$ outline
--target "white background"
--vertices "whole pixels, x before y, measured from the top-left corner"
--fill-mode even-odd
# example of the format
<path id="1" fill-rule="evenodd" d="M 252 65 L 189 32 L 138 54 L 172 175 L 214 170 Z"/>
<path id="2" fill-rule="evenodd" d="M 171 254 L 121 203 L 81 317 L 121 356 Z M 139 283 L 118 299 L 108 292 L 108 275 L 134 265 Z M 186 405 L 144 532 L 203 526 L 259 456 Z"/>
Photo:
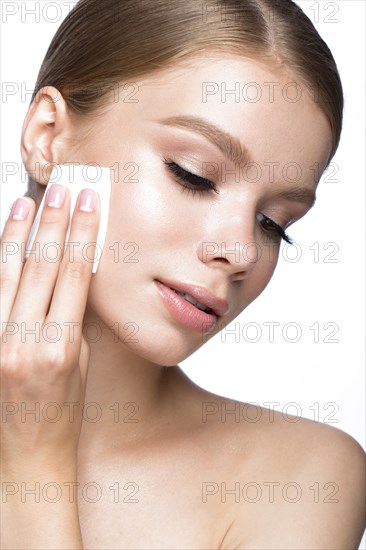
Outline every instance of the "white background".
<path id="1" fill-rule="evenodd" d="M 345 93 L 345 118 L 341 144 L 330 169 L 323 177 L 318 189 L 316 206 L 288 232 L 299 245 L 297 262 L 292 248 L 283 247 L 284 254 L 268 287 L 251 305 L 224 330 L 181 364 L 187 374 L 202 387 L 224 396 L 261 405 L 276 402 L 275 409 L 328 423 L 349 433 L 365 447 L 364 300 L 365 196 L 364 134 L 365 109 L 363 92 L 365 88 L 365 3 L 361 0 L 339 0 L 335 2 L 302 1 L 298 3 L 313 22 L 335 57 L 341 76 Z M 1 231 L 12 202 L 26 191 L 26 177 L 20 171 L 12 176 L 6 175 L 13 162 L 19 171 L 21 129 L 39 69 L 49 43 L 71 6 L 72 2 L 38 2 L 40 17 L 25 12 L 38 4 L 29 0 L 25 2 L 2 2 L 1 75 L 2 84 L 1 113 L 2 202 L 1 209 Z M 273 343 L 269 338 L 269 328 L 264 323 L 280 323 L 275 330 Z M 319 342 L 315 341 L 315 323 L 319 326 Z M 18 8 L 18 12 L 13 15 L 5 14 Z M 300 338 L 297 342 L 290 342 L 296 335 Z M 239 332 L 230 334 L 236 327 Z"/>

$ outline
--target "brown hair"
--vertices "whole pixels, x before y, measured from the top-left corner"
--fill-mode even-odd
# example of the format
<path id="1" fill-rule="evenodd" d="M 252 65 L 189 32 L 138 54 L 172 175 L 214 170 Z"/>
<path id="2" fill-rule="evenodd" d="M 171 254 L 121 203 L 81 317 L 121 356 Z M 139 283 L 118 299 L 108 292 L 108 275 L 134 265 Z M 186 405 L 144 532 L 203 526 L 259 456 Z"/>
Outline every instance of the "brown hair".
<path id="1" fill-rule="evenodd" d="M 205 2 L 197 0 L 80 0 L 61 24 L 49 47 L 39 72 L 31 103 L 40 89 L 46 86 L 53 86 L 60 91 L 71 113 L 81 116 L 97 114 L 99 108 L 105 104 L 118 83 L 129 82 L 177 64 L 181 60 L 211 51 L 226 52 L 266 60 L 273 59 L 285 65 L 304 82 L 328 119 L 332 133 L 332 147 L 328 165 L 337 150 L 342 127 L 343 105 L 342 85 L 335 61 L 328 47 L 319 35 L 311 21 L 292 0 L 212 0 Z M 45 188 L 29 177 L 27 196 L 31 196 L 38 203 Z"/>

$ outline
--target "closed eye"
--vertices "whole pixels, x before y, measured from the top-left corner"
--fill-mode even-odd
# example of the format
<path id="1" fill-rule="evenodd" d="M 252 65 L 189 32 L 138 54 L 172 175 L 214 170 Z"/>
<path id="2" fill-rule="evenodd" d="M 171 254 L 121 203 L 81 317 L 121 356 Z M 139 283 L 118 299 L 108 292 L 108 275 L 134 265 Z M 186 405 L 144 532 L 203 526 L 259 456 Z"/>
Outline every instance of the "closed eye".
<path id="1" fill-rule="evenodd" d="M 193 195 L 196 193 L 204 193 L 211 190 L 219 194 L 219 192 L 215 186 L 212 181 L 187 171 L 177 164 L 176 163 L 165 158 L 162 159 L 164 163 L 177 182 L 183 187 L 183 191 L 187 191 L 192 193 Z"/>
<path id="2" fill-rule="evenodd" d="M 287 234 L 283 228 L 271 219 L 261 213 L 257 213 L 257 219 L 260 223 L 264 231 L 268 233 L 275 232 L 285 241 L 289 244 L 293 245 L 293 239 Z"/>

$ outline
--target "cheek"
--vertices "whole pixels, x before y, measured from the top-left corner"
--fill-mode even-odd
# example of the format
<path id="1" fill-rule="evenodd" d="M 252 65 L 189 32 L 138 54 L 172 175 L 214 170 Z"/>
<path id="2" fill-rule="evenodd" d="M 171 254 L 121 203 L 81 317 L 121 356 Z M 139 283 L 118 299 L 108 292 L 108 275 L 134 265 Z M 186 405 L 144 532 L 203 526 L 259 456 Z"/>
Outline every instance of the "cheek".
<path id="1" fill-rule="evenodd" d="M 249 276 L 242 284 L 242 289 L 240 296 L 237 300 L 242 310 L 244 309 L 260 295 L 267 286 L 271 279 L 276 268 L 278 262 L 280 247 L 276 245 L 270 244 L 266 245 L 258 244 L 257 247 L 259 258 L 257 262 L 250 272 Z"/>
<path id="2" fill-rule="evenodd" d="M 256 268 L 253 273 L 253 277 L 260 292 L 266 287 L 272 276 L 276 268 L 278 261 L 280 250 L 281 244 L 273 241 L 262 242 L 256 246 L 258 246 L 259 257 L 258 262 Z"/>
<path id="3" fill-rule="evenodd" d="M 159 260 L 159 256 L 165 255 L 182 245 L 190 237 L 187 228 L 192 227 L 191 223 L 187 223 L 189 214 L 188 201 L 180 196 L 178 185 L 170 180 L 168 176 L 155 160 L 147 159 L 139 160 L 140 169 L 134 182 L 124 181 L 116 184 L 112 192 L 112 202 L 108 232 L 108 236 L 111 241 L 120 241 L 124 243 L 133 242 L 138 245 L 140 260 L 146 263 L 155 258 L 155 265 Z"/>

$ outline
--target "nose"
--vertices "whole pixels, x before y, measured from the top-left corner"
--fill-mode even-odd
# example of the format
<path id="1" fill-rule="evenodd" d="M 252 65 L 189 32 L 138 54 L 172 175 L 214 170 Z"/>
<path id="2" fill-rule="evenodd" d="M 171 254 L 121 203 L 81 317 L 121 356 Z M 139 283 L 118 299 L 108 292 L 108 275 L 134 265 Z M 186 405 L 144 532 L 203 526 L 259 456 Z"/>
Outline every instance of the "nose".
<path id="1" fill-rule="evenodd" d="M 240 213 L 236 214 L 232 214 L 219 221 L 217 219 L 210 222 L 211 230 L 207 230 L 206 224 L 206 237 L 199 242 L 197 252 L 199 259 L 204 263 L 211 263 L 212 267 L 218 266 L 226 271 L 229 275 L 235 275 L 235 279 L 239 280 L 247 277 L 256 266 L 262 255 L 262 251 L 260 245 L 255 239 L 255 213 L 249 213 L 247 209 L 246 214 Z"/>

